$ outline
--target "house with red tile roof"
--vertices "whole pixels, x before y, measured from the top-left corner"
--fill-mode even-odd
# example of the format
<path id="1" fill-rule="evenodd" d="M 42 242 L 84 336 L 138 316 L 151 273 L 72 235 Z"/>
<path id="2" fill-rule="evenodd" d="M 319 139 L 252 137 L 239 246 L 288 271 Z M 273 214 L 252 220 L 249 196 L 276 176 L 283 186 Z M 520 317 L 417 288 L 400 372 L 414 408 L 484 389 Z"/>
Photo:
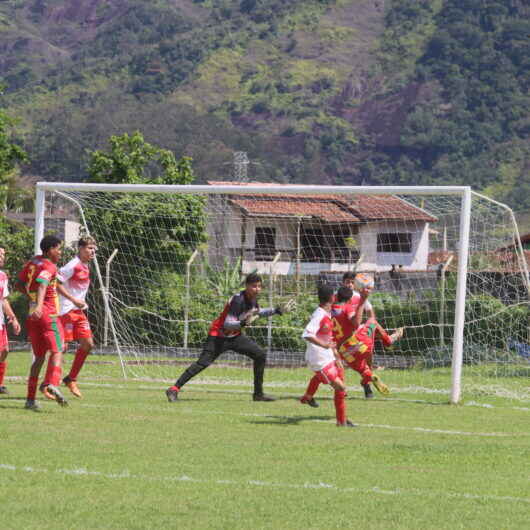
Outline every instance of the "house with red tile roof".
<path id="1" fill-rule="evenodd" d="M 350 271 L 354 265 L 365 271 L 388 271 L 392 264 L 401 265 L 404 270 L 427 270 L 429 253 L 429 225 L 438 220 L 430 213 L 400 197 L 385 195 L 312 195 L 255 193 L 249 190 L 249 194 L 213 195 L 209 198 L 209 209 L 213 211 L 208 228 L 210 257 L 241 259 L 244 273 L 254 270 L 266 273 L 270 272 L 271 261 L 279 254 L 274 270 L 276 274 L 317 274 L 322 271 Z M 239 185 L 282 186 L 278 184 L 228 182 L 208 182 L 217 185 Z"/>

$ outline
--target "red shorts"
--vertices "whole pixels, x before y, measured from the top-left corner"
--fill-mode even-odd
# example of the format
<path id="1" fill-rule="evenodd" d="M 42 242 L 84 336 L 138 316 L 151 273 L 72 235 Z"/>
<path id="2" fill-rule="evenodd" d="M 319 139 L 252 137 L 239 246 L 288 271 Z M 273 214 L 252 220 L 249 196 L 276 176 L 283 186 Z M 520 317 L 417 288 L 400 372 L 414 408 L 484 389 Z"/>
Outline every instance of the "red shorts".
<path id="1" fill-rule="evenodd" d="M 26 322 L 27 330 L 32 346 L 33 352 L 36 357 L 44 356 L 49 351 L 55 353 L 59 353 L 63 351 L 64 339 L 63 327 L 58 316 L 53 316 L 44 314 L 40 319 L 29 317 Z"/>
<path id="2" fill-rule="evenodd" d="M 8 337 L 7 334 L 7 326 L 5 325 L 1 328 L 0 333 L 0 353 L 5 351 L 9 351 Z"/>
<path id="3" fill-rule="evenodd" d="M 60 317 L 61 322 L 64 329 L 64 338 L 65 342 L 70 342 L 74 340 L 78 340 L 84 338 L 88 338 L 92 337 L 92 334 L 89 322 L 84 311 L 80 309 L 74 309 Z"/>
<path id="4" fill-rule="evenodd" d="M 342 370 L 338 367 L 335 361 L 333 361 L 328 364 L 321 370 L 315 372 L 316 375 L 321 383 L 325 384 L 329 384 L 334 381 L 338 379 L 342 379 L 342 373 L 341 375 Z"/>

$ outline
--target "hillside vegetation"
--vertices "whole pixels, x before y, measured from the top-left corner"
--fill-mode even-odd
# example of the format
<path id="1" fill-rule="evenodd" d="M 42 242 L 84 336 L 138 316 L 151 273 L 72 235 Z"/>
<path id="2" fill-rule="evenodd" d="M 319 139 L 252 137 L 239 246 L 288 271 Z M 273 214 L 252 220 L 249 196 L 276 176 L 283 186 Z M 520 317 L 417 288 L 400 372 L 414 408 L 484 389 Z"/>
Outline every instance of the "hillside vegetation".
<path id="1" fill-rule="evenodd" d="M 248 172 L 256 178 L 285 182 L 369 184 L 470 184 L 520 209 L 530 209 L 530 93 L 530 6 L 528 0 L 289 0 L 8 0 L 0 3 L 0 75 L 7 88 L 2 105 L 19 118 L 18 137 L 32 160 L 27 170 L 50 179 L 77 180 L 86 177 L 87 151 L 102 148 L 110 135 L 140 130 L 149 142 L 174 151 L 177 156 L 192 156 L 199 180 L 230 177 L 233 150 L 247 150 L 252 163 Z"/>

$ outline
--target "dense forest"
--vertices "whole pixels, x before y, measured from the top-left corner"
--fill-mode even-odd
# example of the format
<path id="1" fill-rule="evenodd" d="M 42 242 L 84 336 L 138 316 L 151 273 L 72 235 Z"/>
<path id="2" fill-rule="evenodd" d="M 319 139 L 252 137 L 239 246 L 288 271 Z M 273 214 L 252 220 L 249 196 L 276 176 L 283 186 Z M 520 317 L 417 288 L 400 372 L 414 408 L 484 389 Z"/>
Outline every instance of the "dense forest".
<path id="1" fill-rule="evenodd" d="M 5 0 L 0 3 L 0 78 L 4 87 L 0 107 L 18 122 L 12 126 L 12 139 L 29 155 L 22 171 L 56 180 L 86 179 L 90 152 L 104 147 L 110 135 L 140 130 L 147 140 L 180 156 L 191 156 L 198 181 L 231 177 L 233 150 L 247 151 L 252 162 L 248 171 L 252 178 L 285 182 L 356 184 L 469 184 L 521 210 L 530 210 L 530 0 L 220 0 Z"/>

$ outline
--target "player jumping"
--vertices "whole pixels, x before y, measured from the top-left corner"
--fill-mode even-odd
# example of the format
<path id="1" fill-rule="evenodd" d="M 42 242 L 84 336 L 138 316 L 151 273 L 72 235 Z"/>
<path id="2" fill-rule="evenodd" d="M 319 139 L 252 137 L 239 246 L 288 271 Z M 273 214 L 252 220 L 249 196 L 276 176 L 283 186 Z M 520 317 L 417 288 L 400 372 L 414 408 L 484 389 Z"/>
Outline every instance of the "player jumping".
<path id="1" fill-rule="evenodd" d="M 60 318 L 64 331 L 65 349 L 67 343 L 75 340 L 80 342 L 69 373 L 62 381 L 75 397 L 82 398 L 82 395 L 77 385 L 77 377 L 84 363 L 94 346 L 90 325 L 85 312 L 87 307 L 80 309 L 67 297 L 60 293 Z M 78 242 L 78 254 L 64 266 L 59 269 L 59 279 L 71 294 L 78 300 L 85 302 L 90 282 L 90 276 L 89 263 L 94 259 L 97 248 L 95 240 L 91 237 L 83 237 Z"/>
<path id="2" fill-rule="evenodd" d="M 257 300 L 262 288 L 262 281 L 259 275 L 252 273 L 245 278 L 245 289 L 231 298 L 218 318 L 211 325 L 207 339 L 203 346 L 203 350 L 197 361 L 190 365 L 178 379 L 174 385 L 166 390 L 166 395 L 169 402 L 175 402 L 182 387 L 192 378 L 213 363 L 220 355 L 229 349 L 253 359 L 254 383 L 253 401 L 275 401 L 274 397 L 263 393 L 263 381 L 266 358 L 266 352 L 253 340 L 242 333 L 242 329 L 253 322 L 257 317 L 267 317 L 285 312 L 293 307 L 289 302 L 286 306 L 273 309 L 260 309 Z"/>
<path id="3" fill-rule="evenodd" d="M 344 382 L 344 374 L 340 360 L 336 359 L 335 344 L 333 337 L 333 323 L 331 319 L 331 309 L 334 296 L 332 287 L 325 285 L 321 285 L 318 290 L 319 306 L 313 313 L 310 321 L 304 331 L 302 336 L 307 342 L 305 357 L 309 367 L 315 373 L 310 381 L 306 391 L 300 401 L 314 407 L 318 406 L 313 396 L 321 383 L 330 385 L 334 390 L 334 398 L 337 426 L 344 427 L 352 427 L 356 426 L 346 418 L 346 388 Z"/>
<path id="4" fill-rule="evenodd" d="M 8 322 L 12 327 L 13 331 L 17 336 L 20 332 L 20 325 L 7 299 L 9 295 L 8 278 L 4 271 L 0 271 L 0 394 L 8 394 L 8 390 L 4 385 L 4 379 L 7 369 L 7 358 L 9 351 L 7 329 L 5 322 L 4 313 L 7 317 Z M 5 262 L 5 249 L 0 246 L 0 267 L 3 267 Z"/>
<path id="5" fill-rule="evenodd" d="M 371 363 L 375 341 L 379 337 L 385 346 L 390 346 L 403 336 L 403 328 L 399 328 L 390 336 L 374 318 L 370 317 L 366 322 L 361 324 L 363 315 L 364 304 L 369 293 L 373 286 L 373 279 L 367 275 L 359 275 L 356 279 L 357 288 L 361 291 L 361 301 L 360 305 L 351 304 L 351 289 L 342 287 L 337 294 L 337 303 L 333 308 L 333 319 L 335 323 L 335 337 L 337 341 L 337 349 L 342 359 L 362 376 L 361 385 L 364 390 L 366 398 L 371 398 L 373 395 L 370 385 L 371 381 L 380 393 L 387 395 L 389 392 L 388 388 L 372 370 Z"/>

